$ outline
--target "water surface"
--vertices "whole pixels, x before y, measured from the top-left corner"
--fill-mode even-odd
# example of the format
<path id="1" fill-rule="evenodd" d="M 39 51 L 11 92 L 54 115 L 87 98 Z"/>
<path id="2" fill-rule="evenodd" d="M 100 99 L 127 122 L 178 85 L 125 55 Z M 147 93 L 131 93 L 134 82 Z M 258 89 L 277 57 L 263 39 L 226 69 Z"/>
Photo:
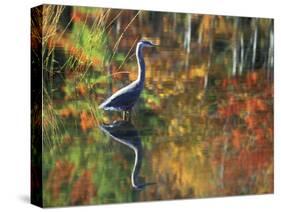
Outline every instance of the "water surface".
<path id="1" fill-rule="evenodd" d="M 74 7 L 69 9 L 73 21 L 63 38 L 63 44 L 57 42 L 54 55 L 58 62 L 53 68 L 60 71 L 52 75 L 53 83 L 46 82 L 51 94 L 51 105 L 55 112 L 53 116 L 48 117 L 48 107 L 45 112 L 48 126 L 48 118 L 58 118 L 55 122 L 58 127 L 47 128 L 48 137 L 44 140 L 43 177 L 44 192 L 43 196 L 45 206 L 58 206 L 84 204 L 95 204 L 225 196 L 230 195 L 273 193 L 273 66 L 272 39 L 273 33 L 272 20 L 216 16 L 147 12 L 111 10 L 106 23 L 108 27 L 104 34 L 105 38 L 98 53 L 86 50 L 71 40 L 83 22 L 90 31 L 99 14 L 108 10 L 94 10 Z M 154 49 L 144 49 L 146 72 L 145 88 L 134 110 L 131 122 L 121 125 L 115 124 L 122 119 L 121 113 L 97 111 L 95 107 L 114 92 L 137 78 L 137 65 L 134 53 L 135 45 L 140 38 L 149 38 L 160 45 Z M 81 70 L 68 68 L 61 64 L 78 56 L 80 61 L 92 59 L 92 65 L 78 66 Z M 112 124 L 111 128 L 101 129 L 101 124 Z M 88 33 L 80 29 L 80 40 Z"/>

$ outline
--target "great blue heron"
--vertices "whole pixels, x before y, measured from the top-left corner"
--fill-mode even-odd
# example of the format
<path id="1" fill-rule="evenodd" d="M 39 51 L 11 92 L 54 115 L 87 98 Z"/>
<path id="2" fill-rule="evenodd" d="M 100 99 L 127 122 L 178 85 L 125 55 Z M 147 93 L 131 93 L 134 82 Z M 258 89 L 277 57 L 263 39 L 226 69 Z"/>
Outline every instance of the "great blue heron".
<path id="1" fill-rule="evenodd" d="M 116 92 L 102 103 L 99 107 L 101 109 L 108 110 L 123 111 L 123 119 L 127 118 L 126 117 L 126 113 L 130 111 L 137 101 L 144 86 L 145 76 L 145 64 L 142 52 L 143 47 L 150 47 L 157 46 L 149 41 L 142 40 L 137 43 L 136 52 L 136 56 L 138 64 L 138 78 L 134 81 Z"/>
<path id="2" fill-rule="evenodd" d="M 128 147 L 134 151 L 135 157 L 134 165 L 132 170 L 131 177 L 131 183 L 133 188 L 138 190 L 142 189 L 146 186 L 156 184 L 154 183 L 140 183 L 139 180 L 139 174 L 141 167 L 143 153 L 142 152 L 142 148 L 141 139 L 138 132 L 132 123 L 128 121 L 124 120 L 120 120 L 112 123 L 113 124 L 108 124 L 100 125 L 100 129 L 103 131 L 116 141 Z"/>

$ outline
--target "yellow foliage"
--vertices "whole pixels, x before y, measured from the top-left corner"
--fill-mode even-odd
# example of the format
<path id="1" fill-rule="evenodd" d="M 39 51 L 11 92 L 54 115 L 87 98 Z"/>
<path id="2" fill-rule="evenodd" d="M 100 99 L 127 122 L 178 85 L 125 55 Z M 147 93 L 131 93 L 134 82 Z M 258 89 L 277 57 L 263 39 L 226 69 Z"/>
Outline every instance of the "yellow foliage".
<path id="1" fill-rule="evenodd" d="M 232 32 L 233 31 L 231 27 L 229 27 L 226 21 L 224 16 L 218 16 L 218 18 L 216 22 L 217 23 L 217 27 L 215 28 L 216 32 L 216 34 L 226 34 L 226 35 Z"/>
<path id="2" fill-rule="evenodd" d="M 206 76 L 205 75 L 207 74 L 207 69 L 206 65 L 201 65 L 200 67 L 196 67 L 192 68 L 189 72 L 189 78 L 191 79 L 193 79 L 197 77 L 201 78 Z"/>
<path id="3" fill-rule="evenodd" d="M 199 37 L 201 37 L 202 43 L 205 46 L 209 45 L 210 41 L 211 43 L 212 36 L 210 36 L 212 32 L 213 28 L 212 24 L 214 19 L 214 16 L 206 15 L 202 17 L 201 23 L 199 29 Z"/>
<path id="4" fill-rule="evenodd" d="M 201 91 L 197 94 L 196 98 L 199 100 L 200 100 L 204 97 L 205 91 Z"/>
<path id="5" fill-rule="evenodd" d="M 175 195 L 185 196 L 189 195 L 199 197 L 207 196 L 211 194 L 215 191 L 215 185 L 213 182 L 216 180 L 211 169 L 211 165 L 207 162 L 206 158 L 203 153 L 203 148 L 199 144 L 193 145 L 194 144 L 186 145 L 178 144 L 174 142 L 168 142 L 159 146 L 159 151 L 154 151 L 154 154 L 152 156 L 152 167 L 156 182 L 162 182 L 157 185 L 156 189 L 158 194 L 164 199 L 175 198 Z"/>

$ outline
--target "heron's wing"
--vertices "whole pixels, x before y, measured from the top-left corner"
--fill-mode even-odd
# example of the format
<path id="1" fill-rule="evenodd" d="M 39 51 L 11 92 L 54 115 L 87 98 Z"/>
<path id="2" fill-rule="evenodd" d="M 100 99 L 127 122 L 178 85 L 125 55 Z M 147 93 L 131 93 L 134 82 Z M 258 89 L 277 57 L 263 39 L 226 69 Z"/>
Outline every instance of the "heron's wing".
<path id="1" fill-rule="evenodd" d="M 111 99 L 111 102 L 112 106 L 117 106 L 115 107 L 122 106 L 129 106 L 135 103 L 139 96 L 140 92 L 137 90 L 132 90 L 128 91 L 120 93 L 120 95 L 117 95 Z"/>
<path id="2" fill-rule="evenodd" d="M 139 89 L 131 88 L 129 86 L 120 90 L 115 93 L 101 105 L 103 106 L 101 107 L 108 108 L 112 107 L 117 108 L 124 108 L 132 106 L 136 101 L 138 98 L 140 94 L 140 90 Z"/>

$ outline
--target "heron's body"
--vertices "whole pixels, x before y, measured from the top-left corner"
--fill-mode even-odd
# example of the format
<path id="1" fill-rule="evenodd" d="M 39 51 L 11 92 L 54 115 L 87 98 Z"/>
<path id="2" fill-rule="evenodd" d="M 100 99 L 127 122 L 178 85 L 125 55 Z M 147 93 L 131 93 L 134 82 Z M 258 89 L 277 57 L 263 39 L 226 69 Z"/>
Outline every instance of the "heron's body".
<path id="1" fill-rule="evenodd" d="M 126 111 L 130 111 L 137 101 L 139 97 L 144 86 L 145 76 L 145 65 L 142 53 L 142 49 L 147 46 L 150 47 L 155 45 L 148 41 L 140 41 L 137 45 L 136 50 L 136 54 L 138 65 L 138 78 L 134 81 L 125 87 L 124 87 L 116 92 L 99 106 L 99 108 L 106 110 Z"/>
<path id="2" fill-rule="evenodd" d="M 126 111 L 129 111 L 134 105 L 138 99 L 140 95 L 141 91 L 143 87 L 140 87 L 138 83 L 138 82 L 135 81 L 119 90 L 115 93 L 99 106 L 99 108 L 101 108 L 105 110 Z"/>

